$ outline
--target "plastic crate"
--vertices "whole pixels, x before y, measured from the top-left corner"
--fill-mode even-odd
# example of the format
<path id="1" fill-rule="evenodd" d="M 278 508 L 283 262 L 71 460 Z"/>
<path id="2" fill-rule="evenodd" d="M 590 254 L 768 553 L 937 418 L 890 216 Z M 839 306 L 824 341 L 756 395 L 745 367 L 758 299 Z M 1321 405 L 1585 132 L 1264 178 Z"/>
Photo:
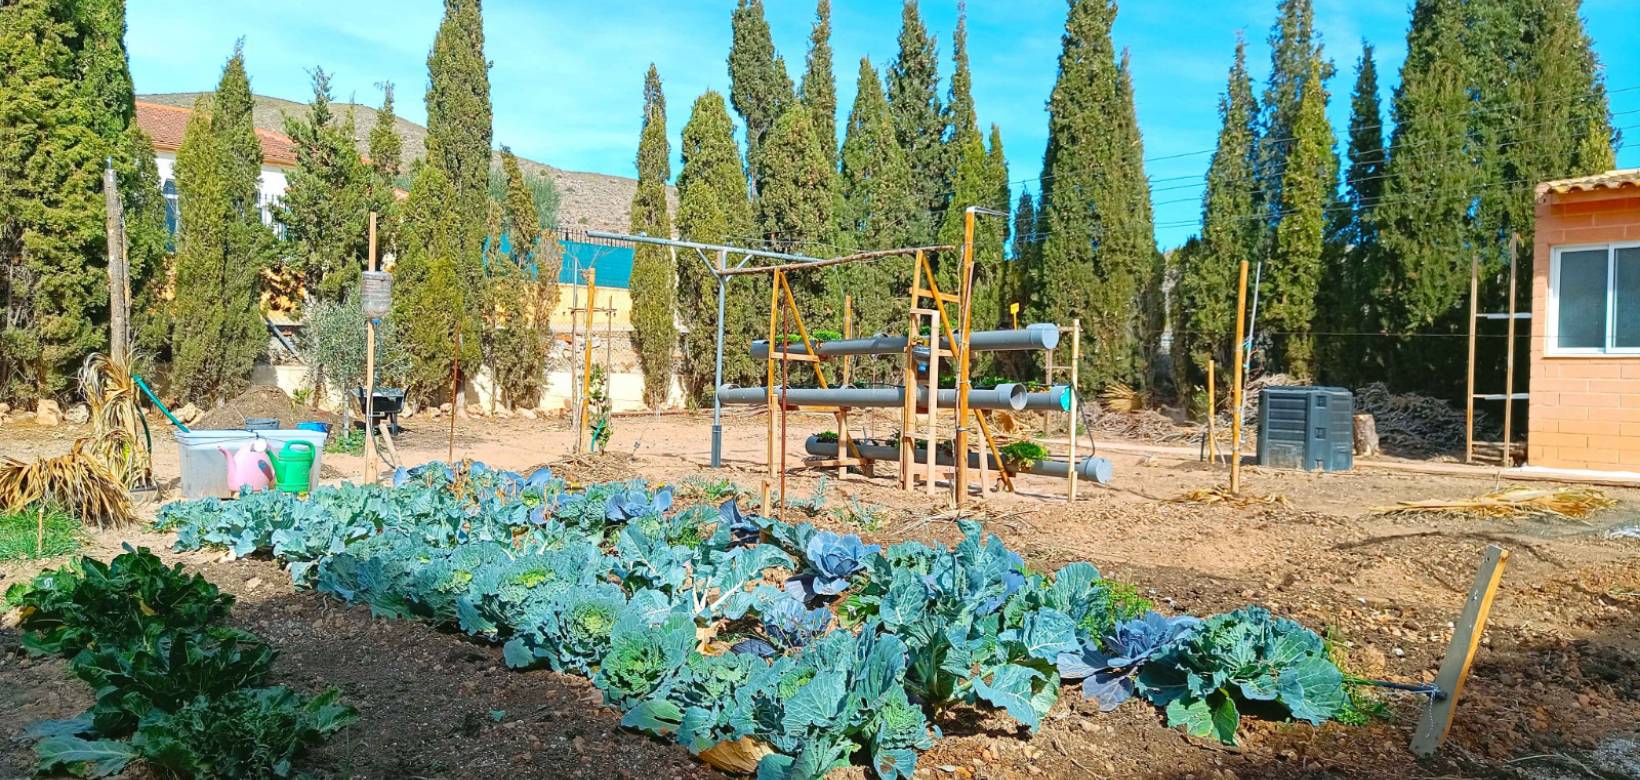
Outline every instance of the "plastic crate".
<path id="1" fill-rule="evenodd" d="M 1271 387 L 1261 390 L 1258 429 L 1257 462 L 1261 466 L 1312 471 L 1347 471 L 1353 467 L 1353 397 L 1349 390 L 1333 387 Z"/>

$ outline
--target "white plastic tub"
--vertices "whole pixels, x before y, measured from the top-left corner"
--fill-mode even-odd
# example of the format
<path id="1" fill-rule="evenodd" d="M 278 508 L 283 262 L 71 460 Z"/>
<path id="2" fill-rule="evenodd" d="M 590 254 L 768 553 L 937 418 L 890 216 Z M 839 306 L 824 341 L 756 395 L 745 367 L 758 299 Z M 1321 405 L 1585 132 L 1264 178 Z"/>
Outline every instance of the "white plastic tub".
<path id="1" fill-rule="evenodd" d="M 276 452 L 289 441 L 305 441 L 314 446 L 314 458 L 308 481 L 310 489 L 318 485 L 326 436 L 323 432 L 289 429 L 254 431 L 238 429 L 173 431 L 179 446 L 182 496 L 186 499 L 209 497 L 227 498 L 232 494 L 227 475 L 227 458 L 219 447 L 231 453 L 259 438 L 267 441 L 269 450 Z"/>

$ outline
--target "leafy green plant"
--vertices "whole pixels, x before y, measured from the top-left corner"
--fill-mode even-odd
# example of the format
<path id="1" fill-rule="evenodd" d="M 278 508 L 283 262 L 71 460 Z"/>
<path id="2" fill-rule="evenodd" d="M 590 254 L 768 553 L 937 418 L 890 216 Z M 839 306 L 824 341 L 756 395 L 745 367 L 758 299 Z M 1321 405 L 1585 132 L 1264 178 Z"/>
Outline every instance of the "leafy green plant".
<path id="1" fill-rule="evenodd" d="M 1050 456 L 1048 450 L 1041 445 L 1033 441 L 1017 441 L 1002 447 L 1000 451 L 1005 465 L 1014 470 L 1031 467 Z"/>
<path id="2" fill-rule="evenodd" d="M 75 516 L 57 507 L 42 507 L 30 505 L 13 512 L 0 514 L 0 562 L 56 557 L 72 553 L 79 548 L 83 527 Z"/>
<path id="3" fill-rule="evenodd" d="M 1275 617 L 1261 607 L 1249 607 L 1207 619 L 1198 631 L 1145 666 L 1137 676 L 1138 689 L 1154 703 L 1165 707 L 1170 726 L 1180 726 L 1195 736 L 1212 736 L 1228 744 L 1235 744 L 1241 710 L 1256 705 L 1279 708 L 1294 718 L 1317 724 L 1343 713 L 1349 703 L 1339 668 L 1328 658 L 1322 638 L 1294 621 Z"/>
<path id="4" fill-rule="evenodd" d="M 365 431 L 355 429 L 337 432 L 328 438 L 324 446 L 325 452 L 330 453 L 353 455 L 361 454 L 365 446 Z"/>
<path id="5" fill-rule="evenodd" d="M 816 441 L 824 443 L 837 443 L 839 440 L 839 434 L 835 431 L 828 430 L 817 433 L 814 437 Z"/>
<path id="6" fill-rule="evenodd" d="M 234 600 L 197 574 L 185 574 L 180 564 L 168 567 L 144 547 L 133 551 L 128 545 L 125 552 L 107 563 L 85 557 L 56 570 L 43 573 L 27 586 L 18 585 L 23 645 L 34 652 L 70 657 L 89 651 L 153 645 L 161 637 L 171 631 L 199 629 L 226 616 Z"/>
<path id="7" fill-rule="evenodd" d="M 238 689 L 216 698 L 201 695 L 177 710 L 143 720 L 131 743 L 151 766 L 188 777 L 290 777 L 292 758 L 304 748 L 312 746 L 357 720 L 356 710 L 339 702 L 340 692 L 334 689 L 308 699 L 284 687 Z"/>

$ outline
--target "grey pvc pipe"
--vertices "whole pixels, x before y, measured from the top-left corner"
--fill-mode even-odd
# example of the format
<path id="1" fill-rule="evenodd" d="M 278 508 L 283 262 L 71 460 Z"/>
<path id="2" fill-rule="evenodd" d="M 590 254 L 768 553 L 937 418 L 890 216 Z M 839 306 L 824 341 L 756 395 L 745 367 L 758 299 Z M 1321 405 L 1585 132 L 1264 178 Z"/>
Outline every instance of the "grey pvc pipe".
<path id="1" fill-rule="evenodd" d="M 970 338 L 970 347 L 976 351 L 1053 350 L 1059 341 L 1059 330 L 1057 324 L 1037 323 L 1015 330 L 975 331 Z M 907 343 L 906 337 L 879 335 L 865 338 L 834 340 L 815 343 L 813 352 L 822 357 L 884 355 L 904 353 Z M 751 343 L 750 354 L 754 360 L 767 360 L 770 353 L 768 340 L 756 340 Z M 805 354 L 799 342 L 793 342 L 792 348 L 787 349 L 793 354 Z M 949 348 L 949 343 L 942 338 L 941 344 Z"/>
<path id="2" fill-rule="evenodd" d="M 1108 460 L 1095 456 L 1088 456 L 1077 465 L 1077 478 L 1101 484 L 1109 484 L 1114 476 L 1113 466 Z M 1041 476 L 1065 479 L 1071 470 L 1068 462 L 1057 460 L 1043 460 L 1013 471 Z M 861 457 L 874 460 L 898 461 L 900 454 L 897 447 L 886 445 L 856 442 L 855 447 Z M 805 442 L 805 450 L 811 455 L 822 457 L 836 457 L 838 450 L 838 442 L 820 442 L 818 437 L 811 435 Z M 952 458 L 949 454 L 939 453 L 936 461 L 942 465 L 950 465 Z M 977 467 L 979 463 L 979 453 L 969 452 L 969 467 Z M 919 445 L 918 452 L 919 463 L 926 456 L 926 447 Z M 995 458 L 987 454 L 988 464 L 993 469 L 999 468 Z"/>
<path id="3" fill-rule="evenodd" d="M 1070 407 L 1070 388 L 1066 385 L 1055 385 L 1044 391 L 1027 393 L 1026 399 L 1025 410 L 1038 411 L 1069 412 Z"/>
<path id="4" fill-rule="evenodd" d="M 791 406 L 838 406 L 868 408 L 897 408 L 904 404 L 904 389 L 900 387 L 881 388 L 786 388 L 785 403 Z M 970 390 L 968 400 L 970 407 L 978 409 L 1019 411 L 1024 409 L 1027 393 L 1022 385 L 1009 383 L 992 388 Z M 737 387 L 725 385 L 719 388 L 717 398 L 722 404 L 741 405 L 763 404 L 767 402 L 766 390 L 761 387 Z M 958 392 L 954 389 L 940 389 L 938 393 L 939 404 L 955 408 Z M 917 402 L 921 407 L 927 405 L 927 389 L 919 386 Z M 773 390 L 778 397 L 781 393 L 781 388 L 777 387 Z"/>

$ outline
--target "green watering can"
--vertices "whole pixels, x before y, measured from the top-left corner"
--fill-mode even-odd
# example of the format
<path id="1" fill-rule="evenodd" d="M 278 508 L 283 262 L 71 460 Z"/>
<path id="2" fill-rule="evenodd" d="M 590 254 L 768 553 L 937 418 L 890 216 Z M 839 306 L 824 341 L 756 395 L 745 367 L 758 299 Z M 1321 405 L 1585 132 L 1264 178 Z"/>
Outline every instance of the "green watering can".
<path id="1" fill-rule="evenodd" d="M 308 493 L 310 486 L 310 475 L 315 456 L 315 447 L 308 441 L 289 441 L 278 452 L 271 449 L 266 452 L 273 464 L 277 489 L 281 492 L 296 494 Z"/>

